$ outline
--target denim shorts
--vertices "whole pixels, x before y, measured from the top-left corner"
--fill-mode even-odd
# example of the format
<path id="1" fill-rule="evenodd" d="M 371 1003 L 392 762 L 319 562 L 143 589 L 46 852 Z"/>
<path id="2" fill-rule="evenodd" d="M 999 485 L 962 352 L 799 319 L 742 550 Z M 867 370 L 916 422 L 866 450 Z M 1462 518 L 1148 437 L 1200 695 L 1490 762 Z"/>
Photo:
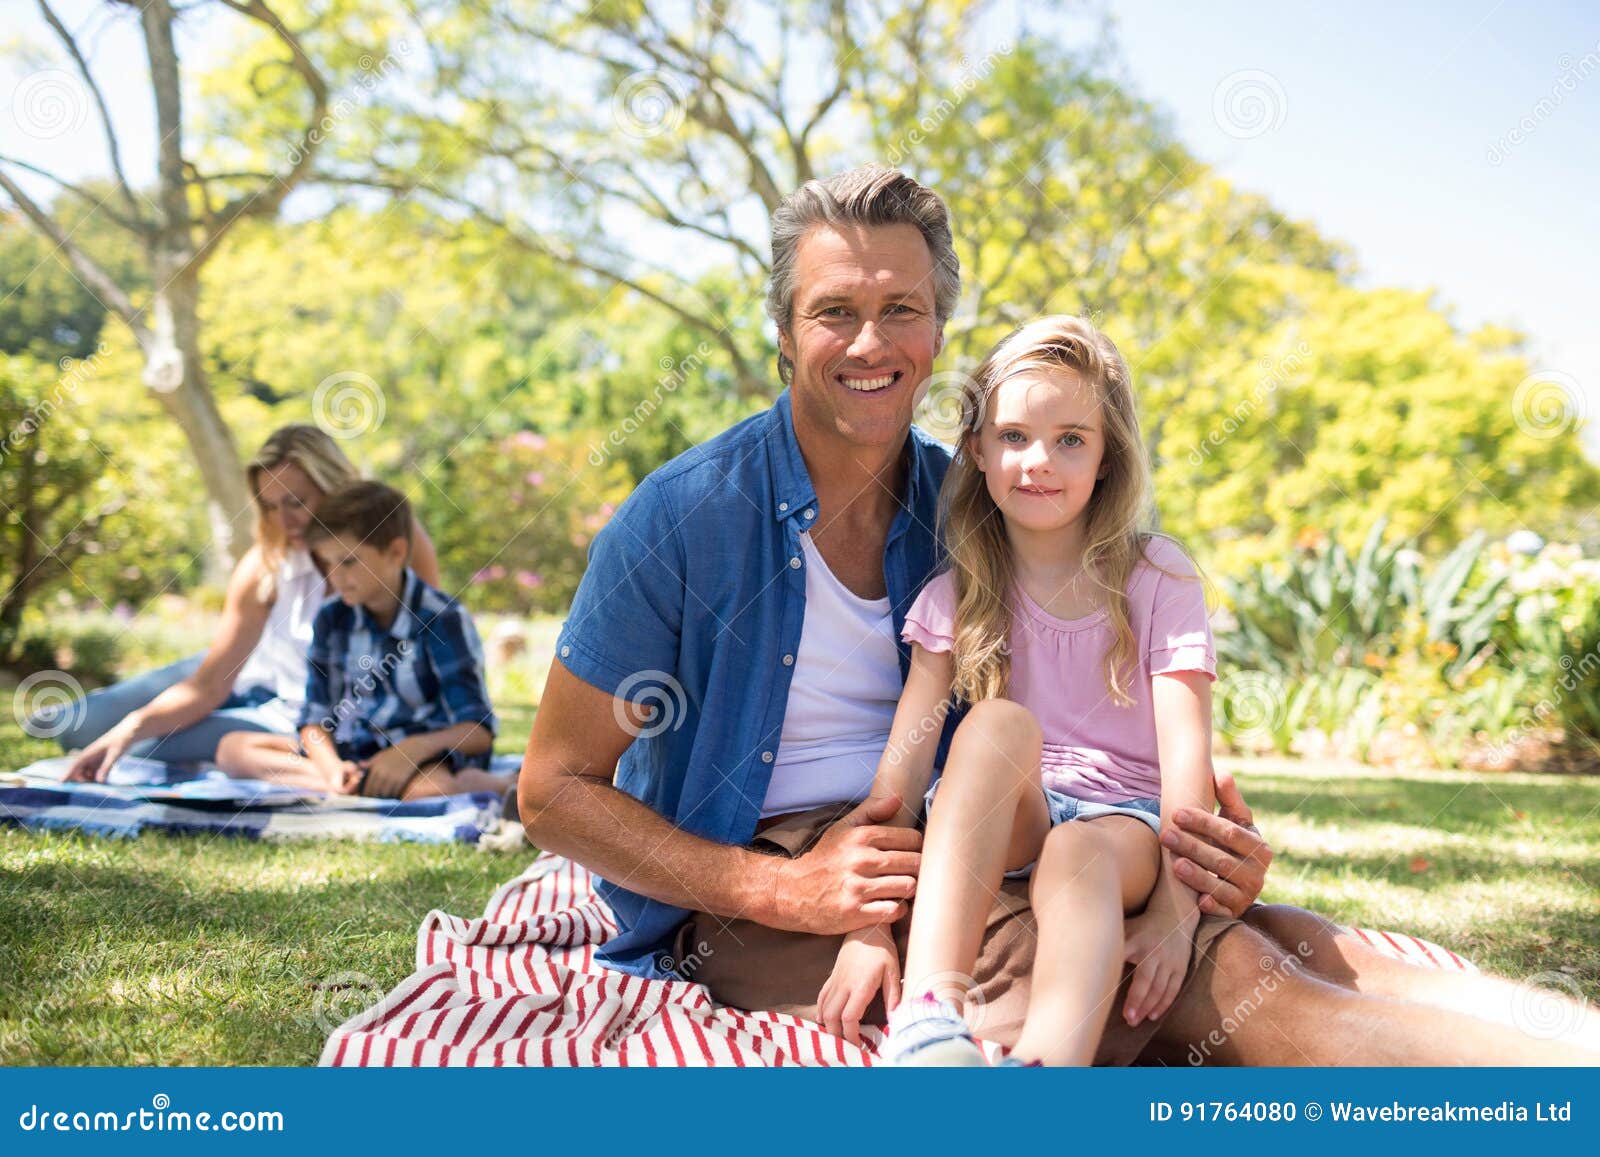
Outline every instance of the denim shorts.
<path id="1" fill-rule="evenodd" d="M 1052 828 L 1061 824 L 1077 820 L 1087 820 L 1109 815 L 1126 815 L 1145 821 L 1160 838 L 1160 801 L 1152 798 L 1138 798 L 1112 803 L 1105 803 L 1081 800 L 1044 786 L 1043 791 L 1045 796 Z M 1021 868 L 1003 873 L 1005 879 L 1025 879 L 1031 876 L 1035 864 L 1031 863 Z M 925 794 L 923 814 L 925 821 L 940 780 L 935 779 Z"/>

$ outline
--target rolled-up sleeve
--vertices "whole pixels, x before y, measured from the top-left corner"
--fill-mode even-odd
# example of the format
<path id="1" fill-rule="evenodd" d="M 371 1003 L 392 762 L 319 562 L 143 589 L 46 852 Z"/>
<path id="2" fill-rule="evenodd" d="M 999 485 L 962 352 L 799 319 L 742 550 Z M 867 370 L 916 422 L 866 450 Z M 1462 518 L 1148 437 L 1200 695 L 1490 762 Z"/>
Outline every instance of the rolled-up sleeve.
<path id="1" fill-rule="evenodd" d="M 1206 602 L 1204 586 L 1188 557 L 1168 543 L 1157 560 L 1168 573 L 1157 576 L 1151 614 L 1149 669 L 1152 675 L 1192 671 L 1216 678 L 1216 652 Z"/>
<path id="2" fill-rule="evenodd" d="M 685 601 L 685 563 L 680 522 L 661 486 L 648 477 L 620 507 L 590 545 L 586 569 L 557 642 L 557 654 L 562 664 L 580 679 L 607 693 L 633 699 L 647 693 L 653 682 L 676 674 Z"/>

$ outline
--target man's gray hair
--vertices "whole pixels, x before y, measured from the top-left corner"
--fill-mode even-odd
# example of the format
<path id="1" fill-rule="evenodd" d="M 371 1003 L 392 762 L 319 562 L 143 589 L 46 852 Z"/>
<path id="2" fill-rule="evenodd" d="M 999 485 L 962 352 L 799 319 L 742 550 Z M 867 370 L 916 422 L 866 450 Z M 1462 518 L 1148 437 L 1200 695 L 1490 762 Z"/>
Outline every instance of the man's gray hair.
<path id="1" fill-rule="evenodd" d="M 780 331 L 789 331 L 793 320 L 794 270 L 800 240 L 817 226 L 870 226 L 909 224 L 920 229 L 932 257 L 936 324 L 941 329 L 955 310 L 960 291 L 960 264 L 954 249 L 947 207 L 939 195 L 897 169 L 879 164 L 868 164 L 827 178 L 808 181 L 778 205 L 771 218 L 771 274 L 766 307 Z M 779 351 L 779 376 L 785 387 L 791 383 L 794 365 Z"/>

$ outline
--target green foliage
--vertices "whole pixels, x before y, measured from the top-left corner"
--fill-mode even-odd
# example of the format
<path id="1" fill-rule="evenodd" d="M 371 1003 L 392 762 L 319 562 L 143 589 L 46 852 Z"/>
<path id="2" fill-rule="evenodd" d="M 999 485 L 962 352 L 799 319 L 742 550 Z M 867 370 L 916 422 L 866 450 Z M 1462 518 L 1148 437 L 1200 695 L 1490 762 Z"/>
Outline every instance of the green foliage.
<path id="1" fill-rule="evenodd" d="M 1447 659 L 1441 673 L 1454 678 L 1485 659 L 1495 623 L 1512 601 L 1503 575 L 1470 587 L 1468 582 L 1484 554 L 1484 535 L 1473 535 L 1424 575 L 1414 540 L 1383 541 L 1388 520 L 1379 518 L 1354 557 L 1339 542 L 1310 544 L 1294 553 L 1284 566 L 1260 564 L 1239 579 L 1224 577 L 1221 582 L 1235 625 L 1218 637 L 1219 658 L 1232 666 L 1298 677 L 1337 667 L 1380 667 L 1398 651 L 1408 620 L 1422 623 L 1424 643 L 1438 646 Z"/>
<path id="2" fill-rule="evenodd" d="M 27 354 L 43 362 L 59 362 L 64 358 L 90 358 L 99 344 L 108 313 L 104 305 L 54 253 L 56 245 L 33 230 L 18 213 L 0 208 L 0 285 L 6 288 L 0 300 L 0 354 Z M 139 255 L 109 221 L 68 197 L 57 206 L 65 231 L 136 295 L 142 294 Z M 84 191 L 97 195 L 109 194 L 110 188 L 91 182 Z"/>
<path id="3" fill-rule="evenodd" d="M 590 448 L 597 439 L 577 434 L 547 436 L 525 431 L 498 440 L 475 438 L 435 465 L 435 485 L 418 497 L 425 523 L 433 528 L 443 573 L 451 589 L 467 585 L 463 597 L 472 609 L 527 613 L 560 611 L 569 604 L 583 572 L 589 543 L 633 485 L 625 466 L 618 462 L 595 466 Z"/>
<path id="4" fill-rule="evenodd" d="M 1568 547 L 1547 546 L 1540 559 L 1514 572 L 1511 581 L 1523 590 L 1514 614 L 1497 626 L 1501 646 L 1515 658 L 1515 665 L 1540 693 L 1532 702 L 1529 720 L 1539 726 L 1562 727 L 1594 744 L 1600 744 L 1600 563 L 1583 559 Z"/>
<path id="5" fill-rule="evenodd" d="M 78 381 L 70 377 L 56 378 L 47 367 L 25 357 L 0 356 L 0 521 L 0 664 L 15 664 L 22 641 L 23 613 L 31 602 L 70 581 L 72 568 L 81 557 L 121 546 L 117 517 L 125 501 L 103 467 L 105 453 L 73 411 Z"/>

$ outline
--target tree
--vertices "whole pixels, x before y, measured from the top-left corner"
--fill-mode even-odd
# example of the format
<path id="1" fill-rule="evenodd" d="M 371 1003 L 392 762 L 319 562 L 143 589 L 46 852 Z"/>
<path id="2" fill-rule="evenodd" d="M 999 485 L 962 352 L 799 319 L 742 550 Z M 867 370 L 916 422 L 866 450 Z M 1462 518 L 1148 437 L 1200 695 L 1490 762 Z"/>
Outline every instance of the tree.
<path id="1" fill-rule="evenodd" d="M 63 411 L 79 384 L 72 372 L 52 382 L 52 369 L 25 357 L 0 356 L 0 426 L 5 432 L 0 444 L 0 540 L 5 567 L 0 572 L 0 666 L 13 666 L 17 658 L 24 612 L 31 599 L 69 575 L 77 560 L 102 548 L 102 534 L 127 502 L 127 495 L 108 483 L 104 454 L 80 424 L 69 420 Z"/>
<path id="2" fill-rule="evenodd" d="M 201 270 L 234 228 L 243 220 L 273 215 L 308 172 L 319 144 L 328 105 L 328 85 L 299 38 L 265 0 L 217 0 L 272 38 L 280 54 L 275 64 L 299 81 L 306 109 L 300 134 L 285 163 L 266 171 L 203 170 L 189 144 L 183 101 L 184 73 L 174 32 L 180 15 L 172 0 L 105 0 L 137 16 L 156 110 L 157 179 L 150 197 L 136 191 L 125 170 L 113 117 L 79 40 L 46 0 L 37 0 L 41 15 L 80 81 L 103 131 L 115 194 L 98 200 L 93 193 L 14 156 L 0 154 L 0 187 L 90 292 L 129 329 L 143 357 L 142 380 L 182 430 L 205 483 L 213 539 L 212 574 L 217 578 L 249 543 L 251 509 L 234 437 L 221 415 L 205 368 L 200 334 Z M 59 215 L 29 193 L 20 179 L 25 172 L 46 179 L 117 224 L 144 259 L 144 293 L 120 279 L 73 237 Z"/>

